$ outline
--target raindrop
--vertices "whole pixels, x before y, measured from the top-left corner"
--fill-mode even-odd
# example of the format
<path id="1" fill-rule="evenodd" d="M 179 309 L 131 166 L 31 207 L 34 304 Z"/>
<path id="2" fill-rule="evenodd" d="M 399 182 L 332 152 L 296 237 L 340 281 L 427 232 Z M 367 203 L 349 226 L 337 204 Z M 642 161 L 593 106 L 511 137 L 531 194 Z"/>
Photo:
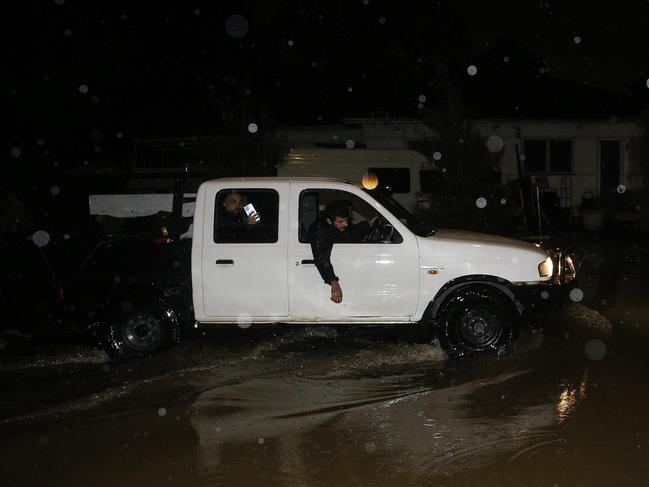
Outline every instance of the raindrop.
<path id="1" fill-rule="evenodd" d="M 573 40 L 575 44 L 580 44 L 582 42 L 582 38 L 579 36 L 575 36 Z"/>
<path id="2" fill-rule="evenodd" d="M 6 348 L 6 340 L 2 338 L 0 338 L 0 351 L 4 351 Z"/>
<path id="3" fill-rule="evenodd" d="M 249 25 L 247 20 L 244 16 L 239 14 L 236 14 L 229 17 L 226 21 L 225 27 L 228 34 L 232 37 L 237 39 L 242 38 L 246 36 L 249 30 Z"/>
<path id="4" fill-rule="evenodd" d="M 346 148 L 352 150 L 350 149 L 354 149 L 355 145 L 355 141 L 352 139 L 348 139 L 345 143 Z"/>
<path id="5" fill-rule="evenodd" d="M 519 260 L 518 258 L 514 256 L 514 257 L 511 258 L 511 262 L 514 264 L 518 264 Z"/>
<path id="6" fill-rule="evenodd" d="M 163 407 L 160 407 L 157 412 L 160 417 L 162 417 L 166 416 L 167 412 L 167 409 Z"/>
<path id="7" fill-rule="evenodd" d="M 96 154 L 97 153 L 101 152 L 101 147 L 97 145 L 93 146 L 93 150 Z"/>
<path id="8" fill-rule="evenodd" d="M 420 109 L 420 110 L 424 108 L 424 104 L 422 103 L 418 103 L 418 109 Z"/>
<path id="9" fill-rule="evenodd" d="M 501 205 L 505 205 L 507 202 L 508 201 L 504 198 L 503 197 L 500 201 Z"/>
<path id="10" fill-rule="evenodd" d="M 367 453 L 373 453 L 376 451 L 376 447 L 375 443 L 371 442 L 366 442 L 365 445 L 365 449 Z"/>
<path id="11" fill-rule="evenodd" d="M 570 291 L 569 295 L 570 299 L 574 302 L 579 302 L 583 299 L 584 295 L 583 291 L 579 288 L 575 288 Z"/>
<path id="12" fill-rule="evenodd" d="M 363 0 L 363 5 L 369 5 L 369 0 Z"/>
<path id="13" fill-rule="evenodd" d="M 13 147 L 10 152 L 13 157 L 16 158 L 20 157 L 22 153 L 22 150 L 18 147 Z"/>
<path id="14" fill-rule="evenodd" d="M 646 85 L 648 89 L 649 87 L 649 77 L 646 82 Z"/>
<path id="15" fill-rule="evenodd" d="M 42 147 L 45 143 L 44 139 L 40 138 L 36 140 L 36 142 L 37 146 Z"/>
<path id="16" fill-rule="evenodd" d="M 115 134 L 116 137 L 121 139 L 123 137 L 123 133 L 119 131 Z"/>
<path id="17" fill-rule="evenodd" d="M 483 197 L 479 197 L 476 201 L 475 203 L 478 208 L 482 209 L 486 207 L 487 205 L 487 200 Z"/>
<path id="18" fill-rule="evenodd" d="M 122 14 L 120 18 L 122 18 L 120 19 L 124 21 L 128 20 L 128 15 L 124 14 Z"/>
<path id="19" fill-rule="evenodd" d="M 441 152 L 437 151 L 433 153 L 433 159 L 437 161 L 441 160 L 442 156 Z"/>
<path id="20" fill-rule="evenodd" d="M 129 301 L 123 301 L 120 303 L 120 307 L 122 311 L 127 312 L 131 311 L 133 307 L 132 303 Z"/>
<path id="21" fill-rule="evenodd" d="M 467 73 L 471 76 L 473 76 L 477 74 L 477 67 L 474 65 L 470 65 L 467 69 Z"/>
<path id="22" fill-rule="evenodd" d="M 89 90 L 88 86 L 84 84 L 81 84 L 78 89 L 80 93 L 85 94 L 87 94 Z"/>
<path id="23" fill-rule="evenodd" d="M 293 40 L 289 40 L 287 44 L 289 45 L 287 46 L 293 47 L 294 45 L 294 44 Z"/>
<path id="24" fill-rule="evenodd" d="M 70 29 L 66 29 L 64 30 L 64 34 L 66 37 L 70 37 L 72 35 L 72 31 Z"/>
<path id="25" fill-rule="evenodd" d="M 253 134 L 257 132 L 258 131 L 258 127 L 256 123 L 250 123 L 248 126 L 248 131 Z"/>
<path id="26" fill-rule="evenodd" d="M 506 55 L 503 59 L 504 62 L 507 63 L 509 62 L 510 58 L 507 56 Z"/>
<path id="27" fill-rule="evenodd" d="M 419 102 L 424 103 L 426 102 L 426 96 L 422 94 L 420 96 L 419 94 L 418 100 Z"/>
<path id="28" fill-rule="evenodd" d="M 504 145 L 504 141 L 500 136 L 496 135 L 492 135 L 488 137 L 486 144 L 489 152 L 493 153 L 498 152 L 502 149 Z"/>
<path id="29" fill-rule="evenodd" d="M 338 140 L 338 135 L 336 134 L 335 133 L 332 137 L 333 140 Z"/>
<path id="30" fill-rule="evenodd" d="M 57 186 L 52 186 L 50 189 L 50 193 L 55 196 L 60 194 L 60 188 Z"/>
<path id="31" fill-rule="evenodd" d="M 251 327 L 252 324 L 251 319 L 251 315 L 247 314 L 240 314 L 237 318 L 237 326 L 242 329 L 246 329 Z"/>
<path id="32" fill-rule="evenodd" d="M 349 93 L 352 93 L 353 91 L 353 87 L 349 86 L 347 89 L 348 94 Z"/>
<path id="33" fill-rule="evenodd" d="M 65 0 L 54 0 L 54 3 L 58 5 L 63 5 L 65 4 Z"/>
<path id="34" fill-rule="evenodd" d="M 378 18 L 380 19 L 378 20 L 381 25 L 384 25 L 386 22 L 386 18 L 382 16 L 382 17 Z"/>
<path id="35" fill-rule="evenodd" d="M 542 291 L 541 294 L 541 298 L 545 300 L 546 300 L 549 298 L 549 294 L 548 291 Z"/>
<path id="36" fill-rule="evenodd" d="M 49 439 L 47 436 L 43 435 L 38 437 L 37 442 L 40 447 L 44 446 L 48 443 Z"/>
<path id="37" fill-rule="evenodd" d="M 32 236 L 32 241 L 35 245 L 39 247 L 43 247 L 47 245 L 48 244 L 50 240 L 50 236 L 46 231 L 40 230 L 35 232 Z"/>
<path id="38" fill-rule="evenodd" d="M 606 345 L 600 340 L 596 339 L 592 339 L 586 343 L 584 348 L 584 352 L 587 358 L 594 361 L 598 361 L 604 358 L 606 354 Z"/>
<path id="39" fill-rule="evenodd" d="M 193 14 L 197 16 L 199 16 L 201 14 L 201 10 L 199 8 L 195 8 L 193 11 Z"/>
<path id="40" fill-rule="evenodd" d="M 624 193 L 626 190 L 626 189 L 625 185 L 621 184 L 617 186 L 617 192 L 620 194 Z"/>
<path id="41" fill-rule="evenodd" d="M 259 438 L 258 440 L 258 444 L 261 445 L 263 445 L 265 441 L 264 438 Z"/>

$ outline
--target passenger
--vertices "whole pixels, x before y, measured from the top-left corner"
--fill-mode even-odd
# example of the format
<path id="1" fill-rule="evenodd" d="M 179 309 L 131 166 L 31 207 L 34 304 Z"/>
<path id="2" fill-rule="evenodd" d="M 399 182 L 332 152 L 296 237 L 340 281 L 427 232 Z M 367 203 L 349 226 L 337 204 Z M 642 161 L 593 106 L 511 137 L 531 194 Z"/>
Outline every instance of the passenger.
<path id="1" fill-rule="evenodd" d="M 330 258 L 334 243 L 352 243 L 361 242 L 368 234 L 377 217 L 373 217 L 369 221 L 363 221 L 357 224 L 349 224 L 350 212 L 349 201 L 333 201 L 326 206 L 323 217 L 312 224 L 307 232 L 307 238 L 311 245 L 315 265 L 325 283 L 331 285 L 331 300 L 335 303 L 342 302 L 343 295 L 339 280 L 334 271 Z"/>
<path id="2" fill-rule="evenodd" d="M 218 215 L 216 233 L 217 233 L 219 242 L 240 242 L 249 240 L 251 236 L 247 231 L 250 230 L 260 221 L 259 214 L 246 215 L 243 208 L 243 200 L 241 196 L 238 192 L 233 191 L 228 193 L 223 197 L 222 208 Z"/>
<path id="3" fill-rule="evenodd" d="M 253 225 L 259 223 L 259 218 L 255 217 L 255 215 L 246 216 L 243 209 L 243 200 L 241 196 L 238 192 L 228 192 L 223 199 L 223 206 L 225 210 L 222 216 L 222 225 L 242 224 Z"/>

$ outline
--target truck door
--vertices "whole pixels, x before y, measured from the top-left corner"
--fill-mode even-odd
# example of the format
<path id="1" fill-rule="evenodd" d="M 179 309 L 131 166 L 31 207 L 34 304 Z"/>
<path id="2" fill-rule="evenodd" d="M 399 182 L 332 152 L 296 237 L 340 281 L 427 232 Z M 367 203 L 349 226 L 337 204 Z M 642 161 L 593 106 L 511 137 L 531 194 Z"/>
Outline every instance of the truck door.
<path id="1" fill-rule="evenodd" d="M 334 243 L 331 260 L 343 292 L 343 302 L 337 305 L 330 300 L 330 286 L 325 284 L 314 264 L 312 251 L 308 239 L 308 229 L 318 218 L 322 218 L 325 207 L 330 201 L 347 200 L 353 208 L 352 223 L 370 219 L 378 213 L 377 203 L 361 191 L 357 194 L 341 190 L 320 189 L 309 187 L 308 183 L 291 183 L 290 206 L 291 212 L 288 239 L 289 314 L 293 321 L 342 321 L 390 322 L 409 321 L 409 317 L 415 314 L 418 302 L 419 282 L 419 257 L 416 239 L 411 233 L 401 235 L 395 229 L 391 238 L 383 241 L 344 243 Z M 382 217 L 387 223 L 394 222 L 394 217 L 386 212 Z"/>
<path id="2" fill-rule="evenodd" d="M 218 190 L 213 186 L 206 192 L 204 208 L 205 214 L 201 264 L 203 300 L 205 315 L 215 321 L 279 321 L 288 315 L 287 284 L 287 260 L 286 231 L 281 228 L 287 224 L 285 195 L 278 190 L 265 187 L 225 187 Z M 251 203 L 260 217 L 257 223 L 249 223 L 243 207 Z"/>

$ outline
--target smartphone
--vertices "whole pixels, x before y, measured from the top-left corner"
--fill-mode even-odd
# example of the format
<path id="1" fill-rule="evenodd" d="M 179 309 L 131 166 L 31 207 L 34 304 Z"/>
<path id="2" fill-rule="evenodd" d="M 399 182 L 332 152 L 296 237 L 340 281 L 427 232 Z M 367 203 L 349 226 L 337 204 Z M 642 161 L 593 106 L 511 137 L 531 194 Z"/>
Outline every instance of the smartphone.
<path id="1" fill-rule="evenodd" d="M 243 208 L 247 216 L 254 216 L 255 222 L 259 222 L 260 218 L 255 209 L 252 203 L 245 205 Z"/>

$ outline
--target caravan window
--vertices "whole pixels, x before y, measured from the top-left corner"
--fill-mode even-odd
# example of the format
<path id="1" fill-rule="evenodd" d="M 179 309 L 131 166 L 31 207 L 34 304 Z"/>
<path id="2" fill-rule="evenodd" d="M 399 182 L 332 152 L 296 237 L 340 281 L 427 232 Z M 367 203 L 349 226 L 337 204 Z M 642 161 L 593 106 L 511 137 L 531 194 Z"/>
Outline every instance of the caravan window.
<path id="1" fill-rule="evenodd" d="M 410 193 L 410 179 L 411 177 L 409 168 L 403 168 L 369 167 L 368 172 L 374 173 L 378 178 L 380 188 L 388 188 L 388 191 L 395 193 Z"/>

